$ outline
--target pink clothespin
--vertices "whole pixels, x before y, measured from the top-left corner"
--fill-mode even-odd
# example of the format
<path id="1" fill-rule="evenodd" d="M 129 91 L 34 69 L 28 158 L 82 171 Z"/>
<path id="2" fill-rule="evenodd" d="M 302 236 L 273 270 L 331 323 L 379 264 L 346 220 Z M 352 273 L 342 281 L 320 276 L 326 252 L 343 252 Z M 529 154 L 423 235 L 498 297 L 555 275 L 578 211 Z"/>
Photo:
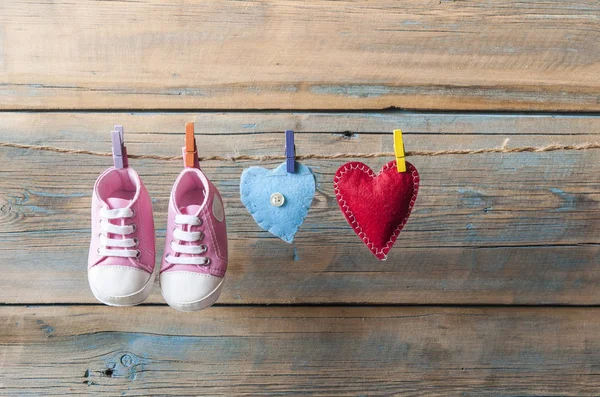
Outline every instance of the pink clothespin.
<path id="1" fill-rule="evenodd" d="M 115 125 L 114 129 L 111 133 L 112 149 L 114 167 L 118 169 L 127 168 L 128 164 L 127 150 L 124 144 L 124 133 L 122 125 Z"/>

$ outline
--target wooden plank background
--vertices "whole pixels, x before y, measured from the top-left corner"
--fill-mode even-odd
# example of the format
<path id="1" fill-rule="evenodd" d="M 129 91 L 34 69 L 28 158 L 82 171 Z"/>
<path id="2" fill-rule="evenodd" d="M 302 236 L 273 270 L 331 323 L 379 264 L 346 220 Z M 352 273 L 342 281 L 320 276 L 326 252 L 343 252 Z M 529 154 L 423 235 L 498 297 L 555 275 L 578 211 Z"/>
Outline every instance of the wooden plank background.
<path id="1" fill-rule="evenodd" d="M 8 363 L 0 374 L 7 395 L 15 395 L 27 384 L 29 395 L 176 396 L 209 395 L 236 396 L 278 395 L 355 396 L 442 396 L 455 395 L 478 396 L 553 396 L 598 395 L 598 356 L 600 352 L 600 314 L 597 308 L 375 308 L 305 308 L 231 307 L 211 308 L 199 315 L 182 314 L 165 307 L 139 307 L 120 317 L 104 307 L 70 306 L 62 307 L 0 308 L 0 316 L 6 320 L 0 325 L 4 347 L 3 361 Z"/>
<path id="2" fill-rule="evenodd" d="M 110 308 L 97 303 L 88 288 L 86 271 L 90 196 L 94 180 L 112 161 L 107 157 L 0 147 L 0 396 L 197 396 L 315 395 L 324 396 L 600 396 L 600 316 L 600 150 L 476 155 L 411 156 L 423 179 L 417 205 L 387 261 L 376 261 L 347 225 L 334 199 L 332 177 L 344 160 L 305 160 L 317 176 L 317 195 L 294 244 L 286 244 L 260 229 L 239 201 L 239 176 L 246 166 L 274 167 L 279 161 L 205 161 L 202 166 L 224 195 L 229 232 L 230 265 L 224 291 L 216 306 L 198 313 L 178 313 L 164 304 L 157 284 L 146 304 L 132 308 Z M 600 4 L 596 1 L 304 1 L 137 1 L 0 1 L 0 142 L 108 152 L 111 126 L 123 123 L 130 154 L 179 155 L 185 122 L 195 121 L 200 156 L 283 155 L 284 129 L 295 129 L 298 155 L 392 151 L 392 129 L 403 128 L 407 151 L 500 147 L 537 146 L 600 142 Z M 178 161 L 131 160 L 153 196 L 159 256 L 162 252 L 168 195 L 181 166 Z M 364 160 L 375 169 L 390 159 Z"/>
<path id="3" fill-rule="evenodd" d="M 411 109 L 600 110 L 600 61 L 598 20 L 600 5 L 597 0 L 491 1 L 390 0 L 368 1 L 236 1 L 177 1 L 151 0 L 129 1 L 78 1 L 76 8 L 71 1 L 4 1 L 0 3 L 0 109 L 51 108 L 122 109 L 127 108 L 178 109 L 377 109 L 395 107 Z"/>
<path id="4" fill-rule="evenodd" d="M 244 168 L 259 162 L 209 161 L 201 165 L 224 195 L 231 246 L 231 267 L 220 303 L 282 303 L 549 304 L 599 304 L 598 285 L 600 218 L 600 163 L 597 151 L 565 152 L 470 155 L 411 158 L 423 178 L 416 208 L 387 262 L 378 262 L 349 228 L 334 198 L 332 183 L 335 170 L 347 160 L 306 160 L 317 174 L 317 194 L 306 221 L 291 246 L 258 228 L 239 200 L 239 176 Z M 128 152 L 176 155 L 180 150 L 184 120 L 195 120 L 200 155 L 283 154 L 282 124 L 296 127 L 298 154 L 367 153 L 392 150 L 391 127 L 404 125 L 406 146 L 413 150 L 441 150 L 451 148 L 479 148 L 500 146 L 508 136 L 510 146 L 542 146 L 555 142 L 600 141 L 600 117 L 587 117 L 401 114 L 393 113 L 360 114 L 274 113 L 173 114 L 57 113 L 5 113 L 0 133 L 14 142 L 37 144 L 42 134 L 47 145 L 105 151 L 110 147 L 107 133 L 115 119 L 126 124 Z M 0 153 L 2 164 L 15 164 L 0 182 L 2 255 L 6 263 L 2 285 L 4 303 L 17 303 L 28 297 L 27 303 L 95 303 L 83 271 L 89 239 L 89 210 L 93 180 L 111 163 L 111 158 L 5 149 Z M 167 206 L 172 184 L 181 167 L 180 161 L 131 160 L 132 165 L 141 174 L 153 198 L 158 236 L 158 252 L 162 253 Z M 390 159 L 383 158 L 366 161 L 377 169 Z M 150 302 L 163 302 L 158 287 Z M 259 164 L 272 168 L 278 161 Z"/>

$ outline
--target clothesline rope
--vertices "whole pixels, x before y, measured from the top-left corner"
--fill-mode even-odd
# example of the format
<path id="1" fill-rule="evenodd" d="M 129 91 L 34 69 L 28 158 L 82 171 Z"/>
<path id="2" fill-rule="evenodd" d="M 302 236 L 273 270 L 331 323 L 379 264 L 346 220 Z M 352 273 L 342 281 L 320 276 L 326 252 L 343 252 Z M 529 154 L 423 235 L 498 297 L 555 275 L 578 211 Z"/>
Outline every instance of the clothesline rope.
<path id="1" fill-rule="evenodd" d="M 520 147 L 507 147 L 508 139 L 506 139 L 502 146 L 492 148 L 472 149 L 450 149 L 435 151 L 422 150 L 416 151 L 406 151 L 405 156 L 432 156 L 455 155 L 470 155 L 490 153 L 512 153 L 533 152 L 576 151 L 600 149 L 600 142 L 594 142 L 570 145 L 558 144 L 551 144 L 539 147 L 526 146 Z M 0 142 L 0 147 L 53 152 L 58 153 L 87 155 L 107 157 L 112 157 L 112 152 L 103 152 L 80 149 L 69 149 L 43 145 L 35 145 L 6 142 Z M 394 157 L 394 152 L 376 152 L 374 153 L 339 153 L 327 155 L 316 154 L 296 155 L 296 160 L 319 159 L 317 160 L 360 158 Z M 282 160 L 287 158 L 283 155 L 270 155 L 258 156 L 241 154 L 230 156 L 209 156 L 199 157 L 199 161 L 259 161 Z M 150 159 L 164 161 L 171 161 L 182 160 L 182 155 L 170 156 L 147 154 L 128 154 L 129 159 Z"/>

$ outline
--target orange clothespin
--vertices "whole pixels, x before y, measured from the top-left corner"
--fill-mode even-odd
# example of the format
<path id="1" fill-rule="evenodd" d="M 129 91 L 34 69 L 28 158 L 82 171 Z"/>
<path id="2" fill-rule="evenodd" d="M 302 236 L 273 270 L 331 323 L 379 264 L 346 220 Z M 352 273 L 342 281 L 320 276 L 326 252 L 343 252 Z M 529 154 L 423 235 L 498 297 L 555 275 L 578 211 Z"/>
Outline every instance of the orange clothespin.
<path id="1" fill-rule="evenodd" d="M 194 123 L 190 122 L 191 123 L 186 123 L 185 147 L 183 148 L 184 166 L 194 168 L 199 168 L 199 162 L 196 142 L 194 134 Z"/>
<path id="2" fill-rule="evenodd" d="M 404 147 L 402 136 L 402 130 L 398 129 L 393 131 L 394 147 L 395 156 L 397 165 L 397 169 L 399 173 L 406 172 L 405 152 Z"/>

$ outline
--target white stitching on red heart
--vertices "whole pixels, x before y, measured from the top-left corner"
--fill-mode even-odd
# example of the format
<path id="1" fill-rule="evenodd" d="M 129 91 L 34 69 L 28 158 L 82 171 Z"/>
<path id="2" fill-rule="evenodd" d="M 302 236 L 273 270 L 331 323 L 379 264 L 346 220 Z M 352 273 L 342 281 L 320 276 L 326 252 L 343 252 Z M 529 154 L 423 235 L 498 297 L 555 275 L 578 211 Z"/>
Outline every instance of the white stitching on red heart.
<path id="1" fill-rule="evenodd" d="M 366 173 L 373 179 L 393 166 L 396 167 L 396 161 L 394 160 L 384 165 L 381 169 L 378 174 L 374 173 L 371 168 L 362 163 L 358 163 L 354 162 L 345 164 L 343 168 L 338 170 L 334 178 L 334 192 L 344 213 L 348 215 L 348 219 L 359 237 L 376 256 L 381 254 L 385 257 L 381 260 L 387 259 L 387 254 L 391 248 L 397 237 L 405 225 L 411 213 L 416 200 L 420 181 L 415 168 L 412 164 L 408 163 L 409 169 L 411 173 L 413 185 L 413 193 L 410 201 L 408 210 L 406 215 L 401 222 L 396 228 L 384 247 L 380 250 L 377 249 L 363 231 L 339 190 L 338 183 L 342 178 L 343 175 L 349 171 L 358 169 Z"/>

